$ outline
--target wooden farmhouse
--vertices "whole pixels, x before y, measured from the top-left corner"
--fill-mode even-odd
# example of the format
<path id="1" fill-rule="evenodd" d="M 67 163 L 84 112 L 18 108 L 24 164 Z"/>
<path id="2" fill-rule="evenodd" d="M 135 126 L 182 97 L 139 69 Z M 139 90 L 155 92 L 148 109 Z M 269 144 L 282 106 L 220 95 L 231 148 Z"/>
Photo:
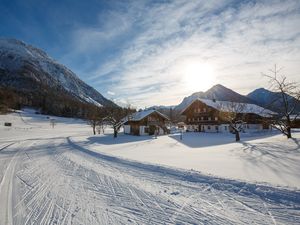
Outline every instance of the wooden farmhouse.
<path id="1" fill-rule="evenodd" d="M 166 126 L 166 122 L 170 119 L 165 115 L 155 110 L 149 109 L 150 110 L 145 110 L 137 112 L 125 118 L 123 124 L 124 132 L 125 134 L 140 135 L 160 135 L 167 134 L 168 130 Z"/>
<path id="2" fill-rule="evenodd" d="M 181 113 L 186 119 L 185 123 L 187 124 L 187 131 L 204 132 L 232 132 L 229 121 L 225 116 L 235 113 L 237 120 L 241 120 L 243 122 L 242 127 L 244 132 L 259 131 L 259 130 L 268 129 L 270 128 L 268 121 L 275 113 L 269 110 L 263 108 L 254 104 L 240 103 L 234 103 L 226 101 L 219 101 L 199 98 L 195 100 L 186 107 Z"/>

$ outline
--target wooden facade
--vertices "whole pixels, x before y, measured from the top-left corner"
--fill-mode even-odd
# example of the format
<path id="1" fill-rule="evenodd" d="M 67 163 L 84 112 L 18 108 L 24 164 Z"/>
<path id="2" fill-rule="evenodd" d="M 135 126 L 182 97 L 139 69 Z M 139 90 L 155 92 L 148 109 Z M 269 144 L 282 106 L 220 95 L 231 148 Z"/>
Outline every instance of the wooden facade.
<path id="1" fill-rule="evenodd" d="M 188 106 L 181 114 L 186 117 L 185 122 L 187 125 L 187 131 L 208 132 L 218 132 L 231 131 L 231 129 L 228 122 L 223 119 L 225 113 L 215 108 L 208 105 L 201 101 L 202 100 L 197 99 Z M 242 114 L 237 114 L 237 121 L 240 116 L 245 123 L 245 129 L 253 129 L 251 130 L 265 129 L 269 128 L 269 124 L 264 120 L 266 119 L 257 114 L 253 113 L 244 113 Z"/>
<path id="2" fill-rule="evenodd" d="M 132 115 L 132 117 L 129 116 L 128 120 L 124 123 L 124 133 L 128 134 L 137 135 L 153 135 L 157 134 L 158 135 L 167 134 L 168 130 L 166 126 L 166 122 L 169 121 L 167 117 L 161 113 L 154 110 L 153 110 L 149 112 L 150 113 L 145 112 L 145 116 L 140 117 L 136 115 Z M 144 113 L 142 112 L 137 112 L 137 114 L 140 113 Z"/>
<path id="3" fill-rule="evenodd" d="M 205 130 L 205 129 L 204 125 L 207 125 L 208 129 L 211 126 L 221 124 L 221 122 L 219 116 L 219 112 L 215 109 L 209 106 L 208 106 L 200 101 L 195 101 L 181 114 L 186 116 L 185 124 L 190 125 L 194 125 L 193 129 L 200 132 Z"/>
<path id="4" fill-rule="evenodd" d="M 293 121 L 291 127 L 294 128 L 300 128 L 300 119 L 297 119 Z"/>
<path id="5" fill-rule="evenodd" d="M 300 116 L 296 115 L 291 115 L 290 117 L 292 121 L 291 127 L 294 128 L 300 128 Z"/>

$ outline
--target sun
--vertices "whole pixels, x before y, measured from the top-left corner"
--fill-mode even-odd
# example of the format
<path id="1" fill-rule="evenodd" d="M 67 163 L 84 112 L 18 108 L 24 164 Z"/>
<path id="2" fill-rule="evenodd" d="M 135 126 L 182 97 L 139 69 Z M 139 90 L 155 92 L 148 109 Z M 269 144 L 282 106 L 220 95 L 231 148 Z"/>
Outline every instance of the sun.
<path id="1" fill-rule="evenodd" d="M 215 82 L 215 74 L 213 66 L 207 63 L 188 62 L 184 64 L 183 69 L 183 82 L 185 87 L 190 91 L 204 91 L 210 88 Z"/>

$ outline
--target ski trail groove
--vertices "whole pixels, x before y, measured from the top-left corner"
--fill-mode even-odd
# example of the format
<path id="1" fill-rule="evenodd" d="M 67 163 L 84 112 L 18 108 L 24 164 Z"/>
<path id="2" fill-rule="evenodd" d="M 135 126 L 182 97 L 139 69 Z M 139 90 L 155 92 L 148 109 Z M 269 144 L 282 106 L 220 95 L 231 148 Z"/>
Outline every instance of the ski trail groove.
<path id="1" fill-rule="evenodd" d="M 6 220 L 1 213 L 0 222 L 4 221 L 8 224 L 76 224 L 162 224 L 268 224 L 298 224 L 300 203 L 295 192 L 279 190 L 281 194 L 269 195 L 263 199 L 261 191 L 273 191 L 278 189 L 264 187 L 259 190 L 253 189 L 248 185 L 209 177 L 199 178 L 163 167 L 156 167 L 128 161 L 96 153 L 74 143 L 70 139 L 54 138 L 45 139 L 41 140 L 28 141 L 25 146 L 14 146 L 18 152 L 13 156 L 5 174 L 5 187 L 12 187 L 12 182 L 16 183 L 15 188 L 8 188 L 6 192 L 18 196 L 18 201 L 9 201 L 11 212 L 6 212 Z"/>

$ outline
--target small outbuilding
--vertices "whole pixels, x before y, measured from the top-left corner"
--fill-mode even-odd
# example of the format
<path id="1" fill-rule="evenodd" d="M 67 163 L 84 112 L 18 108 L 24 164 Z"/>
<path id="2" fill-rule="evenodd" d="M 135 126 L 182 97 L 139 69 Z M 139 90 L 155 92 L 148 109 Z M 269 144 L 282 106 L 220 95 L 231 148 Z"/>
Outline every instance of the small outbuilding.
<path id="1" fill-rule="evenodd" d="M 166 115 L 163 114 L 158 111 L 152 109 L 146 110 L 145 110 L 137 112 L 125 118 L 124 117 L 123 123 L 124 133 L 126 134 L 139 135 L 161 135 L 168 134 L 169 130 L 166 126 L 166 122 L 170 120 L 169 119 Z"/>

